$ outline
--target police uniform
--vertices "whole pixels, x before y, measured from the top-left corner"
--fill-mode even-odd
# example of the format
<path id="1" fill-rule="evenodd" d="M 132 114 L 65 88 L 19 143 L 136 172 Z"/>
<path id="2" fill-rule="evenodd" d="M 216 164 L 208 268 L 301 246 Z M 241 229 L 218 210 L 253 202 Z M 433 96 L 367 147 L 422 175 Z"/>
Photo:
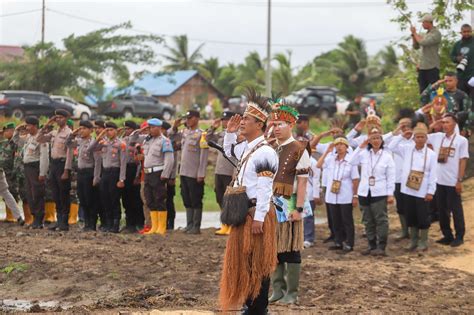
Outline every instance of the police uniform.
<path id="1" fill-rule="evenodd" d="M 222 203 L 224 194 L 227 187 L 231 183 L 233 174 L 236 168 L 224 157 L 222 153 L 217 152 L 217 158 L 215 168 L 215 188 L 216 200 L 220 208 L 222 209 Z M 211 127 L 208 131 L 207 136 L 207 142 L 211 141 L 215 142 L 222 147 L 223 143 L 225 134 L 225 129 L 217 133 L 215 128 Z M 220 230 L 216 231 L 216 235 L 225 235 L 229 234 L 230 230 L 228 226 L 222 225 Z M 234 114 L 234 113 L 227 111 L 223 113 L 221 120 L 229 120 Z M 237 163 L 236 159 L 233 160 Z"/>
<path id="2" fill-rule="evenodd" d="M 102 199 L 100 191 L 100 181 L 102 173 L 102 153 L 100 148 L 96 148 L 93 152 L 94 162 L 95 160 L 94 169 L 93 192 L 95 203 L 97 209 L 97 213 L 100 220 L 101 226 L 100 224 L 99 230 L 106 231 L 106 221 L 105 210 Z M 100 134 L 99 130 L 105 128 L 105 122 L 101 120 L 96 120 L 94 123 L 94 127 L 96 135 Z"/>
<path id="3" fill-rule="evenodd" d="M 120 228 L 121 211 L 120 206 L 120 199 L 121 189 L 117 187 L 119 181 L 124 183 L 126 175 L 126 145 L 119 139 L 117 137 L 110 139 L 104 137 L 103 139 L 95 139 L 90 146 L 90 150 L 94 151 L 100 149 L 102 160 L 102 171 L 100 183 L 100 192 L 105 212 L 105 231 L 109 231 L 114 233 L 118 233 Z M 112 122 L 107 122 L 104 127 L 108 128 L 117 129 L 117 125 Z"/>
<path id="4" fill-rule="evenodd" d="M 150 213 L 152 224 L 151 230 L 143 234 L 166 234 L 167 227 L 166 190 L 166 182 L 171 175 L 174 160 L 173 153 L 173 148 L 170 140 L 162 135 L 157 136 L 147 135 L 149 136 L 138 135 L 138 131 L 131 135 L 131 143 L 143 143 L 144 162 L 143 166 L 145 175 L 144 181 L 145 183 L 144 192 L 147 206 L 150 208 Z M 162 127 L 162 121 L 156 118 L 147 121 L 149 128 Z"/>
<path id="5" fill-rule="evenodd" d="M 37 140 L 39 133 L 38 131 L 35 135 L 27 134 L 22 148 L 25 179 L 25 185 L 27 194 L 27 198 L 31 211 L 34 216 L 34 221 L 32 227 L 35 229 L 43 228 L 44 208 L 45 185 L 44 181 L 40 181 L 39 177 L 45 178 L 48 172 L 49 164 L 49 151 L 47 143 L 39 143 Z M 30 116 L 25 119 L 26 124 L 32 125 L 38 127 L 40 121 L 35 117 Z M 22 142 L 18 128 L 14 134 L 13 141 L 18 145 Z"/>
<path id="6" fill-rule="evenodd" d="M 16 146 L 11 139 L 4 139 L 0 141 L 0 196 L 5 200 L 7 215 L 7 222 L 9 219 L 8 215 L 12 216 L 12 221 L 19 221 L 20 223 L 24 223 L 23 219 L 22 219 L 19 207 L 17 203 L 18 197 L 18 191 L 15 185 L 15 177 L 13 173 L 13 169 Z M 3 127 L 4 131 L 8 129 L 14 129 L 15 125 L 11 123 Z"/>
<path id="7" fill-rule="evenodd" d="M 178 160 L 178 149 L 177 142 L 173 139 L 169 138 L 173 147 L 173 156 L 174 160 L 170 177 L 168 181 L 166 186 L 167 194 L 166 202 L 167 216 L 167 230 L 174 230 L 175 220 L 176 214 L 174 201 L 174 197 L 176 193 L 176 180 Z M 171 129 L 171 125 L 167 122 L 163 120 L 162 131 L 163 134 L 167 134 L 170 129 Z"/>
<path id="8" fill-rule="evenodd" d="M 121 139 L 126 145 L 126 173 L 125 186 L 122 192 L 122 204 L 125 209 L 126 221 L 126 225 L 125 230 L 128 232 L 134 233 L 144 224 L 143 205 L 140 195 L 140 187 L 139 183 L 140 175 L 140 162 L 135 160 L 136 148 L 130 141 L 130 136 L 125 136 Z M 138 125 L 134 122 L 129 120 L 124 123 L 124 128 L 130 128 L 134 130 L 138 130 Z"/>
<path id="9" fill-rule="evenodd" d="M 67 138 L 73 131 L 66 125 L 56 130 L 50 131 L 49 126 L 46 126 L 41 129 L 37 138 L 38 142 L 44 144 L 51 143 L 51 157 L 49 177 L 49 183 L 56 206 L 56 210 L 58 218 L 58 224 L 49 228 L 52 230 L 59 229 L 65 231 L 69 229 L 69 225 L 68 223 L 71 201 L 70 194 L 71 184 L 70 171 L 72 167 L 73 151 L 68 149 L 65 144 Z M 62 116 L 66 118 L 70 115 L 66 110 L 56 110 L 55 115 Z M 61 177 L 66 170 L 68 173 L 68 179 L 62 179 Z"/>
<path id="10" fill-rule="evenodd" d="M 187 225 L 185 229 L 186 233 L 196 234 L 200 233 L 200 229 L 202 216 L 202 202 L 204 191 L 204 182 L 198 182 L 197 178 L 205 178 L 208 159 L 208 146 L 206 140 L 206 133 L 198 128 L 193 130 L 187 129 L 181 131 L 182 135 L 181 148 L 181 160 L 179 173 L 181 181 L 181 193 L 186 211 Z M 199 111 L 190 111 L 186 114 L 188 118 L 195 117 L 199 117 Z M 172 135 L 179 132 L 173 129 L 171 132 Z"/>
<path id="11" fill-rule="evenodd" d="M 94 199 L 93 187 L 94 177 L 94 168 L 95 164 L 94 153 L 90 148 L 91 144 L 93 140 L 92 137 L 87 138 L 83 138 L 79 136 L 75 136 L 71 134 L 68 138 L 66 143 L 69 148 L 77 150 L 77 192 L 80 205 L 84 212 L 84 231 L 96 231 L 97 213 L 97 206 L 98 200 Z M 80 121 L 80 127 L 92 129 L 94 125 L 89 121 Z"/>

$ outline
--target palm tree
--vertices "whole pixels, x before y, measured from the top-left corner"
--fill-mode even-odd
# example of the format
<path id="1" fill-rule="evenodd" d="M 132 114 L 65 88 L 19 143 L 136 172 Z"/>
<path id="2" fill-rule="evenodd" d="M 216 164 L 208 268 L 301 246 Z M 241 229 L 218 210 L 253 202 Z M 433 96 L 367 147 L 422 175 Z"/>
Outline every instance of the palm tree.
<path id="1" fill-rule="evenodd" d="M 272 73 L 272 77 L 273 83 L 272 85 L 274 90 L 284 96 L 288 95 L 299 87 L 299 78 L 293 74 L 294 69 L 291 66 L 291 51 L 287 51 L 287 54 L 281 53 L 276 54 L 273 59 L 278 62 L 278 68 L 274 69 Z"/>
<path id="2" fill-rule="evenodd" d="M 199 66 L 199 71 L 210 83 L 215 84 L 221 72 L 222 68 L 219 67 L 219 63 L 218 58 L 211 57 L 211 58 L 204 60 L 204 62 L 200 65 Z"/>
<path id="3" fill-rule="evenodd" d="M 191 69 L 198 70 L 199 66 L 199 63 L 202 58 L 201 50 L 204 44 L 205 43 L 200 44 L 192 53 L 189 53 L 188 39 L 186 35 L 179 35 L 172 38 L 173 39 L 174 47 L 167 45 L 166 46 L 170 54 L 166 55 L 162 55 L 168 64 L 164 66 L 164 71 L 190 70 Z"/>

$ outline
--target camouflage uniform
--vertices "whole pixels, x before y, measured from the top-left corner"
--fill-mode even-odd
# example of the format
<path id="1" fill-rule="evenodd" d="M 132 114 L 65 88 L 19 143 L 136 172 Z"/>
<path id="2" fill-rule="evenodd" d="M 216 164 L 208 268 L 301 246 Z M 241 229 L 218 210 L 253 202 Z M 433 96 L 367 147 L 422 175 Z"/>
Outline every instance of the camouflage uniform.
<path id="1" fill-rule="evenodd" d="M 17 147 L 13 142 L 7 139 L 0 140 L 0 169 L 3 169 L 9 187 L 8 189 L 17 202 L 19 199 L 19 191 L 18 178 L 19 172 L 16 172 L 14 168 L 15 163 L 15 159 Z"/>

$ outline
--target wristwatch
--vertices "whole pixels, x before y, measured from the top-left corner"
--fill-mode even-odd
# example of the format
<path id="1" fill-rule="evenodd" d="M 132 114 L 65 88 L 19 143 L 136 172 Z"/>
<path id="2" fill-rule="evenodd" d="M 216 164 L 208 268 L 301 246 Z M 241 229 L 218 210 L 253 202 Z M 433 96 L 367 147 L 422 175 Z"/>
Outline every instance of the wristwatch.
<path id="1" fill-rule="evenodd" d="M 457 181 L 461 183 L 463 180 L 463 178 L 458 178 Z"/>
<path id="2" fill-rule="evenodd" d="M 302 213 L 303 211 L 303 207 L 297 207 L 296 210 L 297 212 Z"/>

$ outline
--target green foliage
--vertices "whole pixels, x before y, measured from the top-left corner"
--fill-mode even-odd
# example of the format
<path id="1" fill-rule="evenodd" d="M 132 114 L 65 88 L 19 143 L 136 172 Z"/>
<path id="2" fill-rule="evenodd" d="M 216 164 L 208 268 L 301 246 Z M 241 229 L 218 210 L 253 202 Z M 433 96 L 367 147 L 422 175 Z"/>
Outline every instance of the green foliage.
<path id="1" fill-rule="evenodd" d="M 217 98 L 213 100 L 211 104 L 212 106 L 213 111 L 216 117 L 220 117 L 224 111 L 222 103 L 219 99 L 217 99 Z"/>
<path id="2" fill-rule="evenodd" d="M 0 270 L 1 273 L 9 274 L 16 271 L 17 272 L 23 272 L 27 270 L 29 266 L 27 264 L 21 263 L 11 263 L 1 269 Z"/>
<path id="3" fill-rule="evenodd" d="M 416 69 L 412 66 L 404 71 L 396 73 L 397 74 L 385 78 L 382 84 L 385 91 L 383 102 L 381 108 L 384 116 L 395 117 L 400 108 L 411 108 L 415 109 L 420 107 L 420 99 L 417 81 L 417 74 Z"/>
<path id="4" fill-rule="evenodd" d="M 201 50 L 204 44 L 199 45 L 193 52 L 189 53 L 189 46 L 188 39 L 186 35 L 181 35 L 172 37 L 173 45 L 165 45 L 168 50 L 168 54 L 162 56 L 168 63 L 164 66 L 164 70 L 171 72 L 181 70 L 199 70 L 200 66 L 200 62 L 202 58 Z"/>

